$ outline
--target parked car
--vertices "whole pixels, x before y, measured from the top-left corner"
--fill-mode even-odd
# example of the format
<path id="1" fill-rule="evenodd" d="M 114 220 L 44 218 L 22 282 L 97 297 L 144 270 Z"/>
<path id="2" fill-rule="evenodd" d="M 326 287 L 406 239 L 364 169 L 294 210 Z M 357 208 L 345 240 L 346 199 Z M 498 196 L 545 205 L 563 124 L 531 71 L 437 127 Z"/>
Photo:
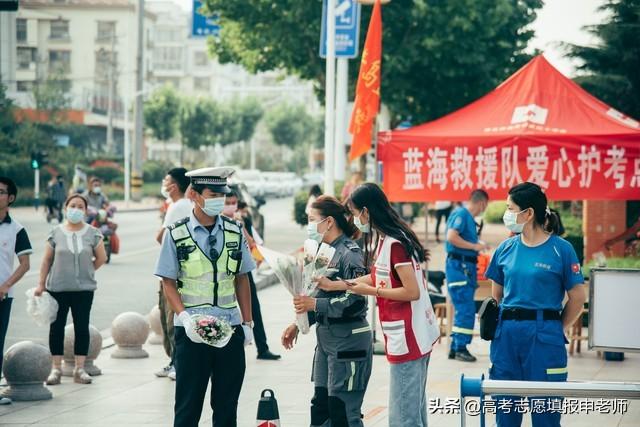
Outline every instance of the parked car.
<path id="1" fill-rule="evenodd" d="M 255 197 L 264 197 L 266 194 L 266 183 L 264 178 L 262 174 L 259 170 L 237 170 L 232 179 L 236 182 L 240 182 L 244 183 L 250 194 Z"/>

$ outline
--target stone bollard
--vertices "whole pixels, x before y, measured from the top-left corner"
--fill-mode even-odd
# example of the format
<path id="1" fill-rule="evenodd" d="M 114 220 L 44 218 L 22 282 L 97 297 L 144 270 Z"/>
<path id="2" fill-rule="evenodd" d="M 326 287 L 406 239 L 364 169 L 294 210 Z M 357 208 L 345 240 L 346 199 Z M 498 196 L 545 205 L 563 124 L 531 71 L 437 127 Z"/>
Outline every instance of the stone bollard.
<path id="1" fill-rule="evenodd" d="M 132 358 L 144 358 L 149 357 L 148 353 L 141 347 L 146 341 L 149 335 L 149 323 L 143 315 L 135 312 L 126 312 L 120 314 L 113 320 L 111 331 L 112 337 L 117 346 L 111 356 L 113 358 L 127 359 Z"/>
<path id="2" fill-rule="evenodd" d="M 52 361 L 51 354 L 48 348 L 30 341 L 24 341 L 14 344 L 4 353 L 3 370 L 4 376 L 9 386 L 0 390 L 0 396 L 7 397 L 15 401 L 26 401 L 47 400 L 52 398 L 52 392 L 43 385 L 51 370 Z"/>
<path id="3" fill-rule="evenodd" d="M 94 363 L 102 349 L 102 344 L 103 340 L 101 334 L 93 325 L 89 325 L 90 338 L 88 355 L 87 355 L 84 368 L 87 373 L 92 376 L 98 376 L 102 374 L 101 368 L 96 367 Z M 63 376 L 72 377 L 75 366 L 74 349 L 75 336 L 73 324 L 70 324 L 65 327 L 64 354 L 62 372 Z"/>
<path id="4" fill-rule="evenodd" d="M 148 344 L 157 345 L 163 344 L 164 336 L 161 322 L 160 309 L 156 304 L 147 315 L 151 330 L 151 334 L 148 340 Z"/>

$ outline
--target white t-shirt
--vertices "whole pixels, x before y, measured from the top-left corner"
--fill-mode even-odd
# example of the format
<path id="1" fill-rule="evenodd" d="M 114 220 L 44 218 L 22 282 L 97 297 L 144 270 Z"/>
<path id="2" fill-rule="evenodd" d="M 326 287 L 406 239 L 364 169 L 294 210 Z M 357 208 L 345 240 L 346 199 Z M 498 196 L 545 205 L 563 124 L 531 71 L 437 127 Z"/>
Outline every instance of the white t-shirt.
<path id="1" fill-rule="evenodd" d="M 193 206 L 191 200 L 186 198 L 182 198 L 177 201 L 170 204 L 167 210 L 163 224 L 163 229 L 178 221 L 182 219 L 190 216 Z"/>

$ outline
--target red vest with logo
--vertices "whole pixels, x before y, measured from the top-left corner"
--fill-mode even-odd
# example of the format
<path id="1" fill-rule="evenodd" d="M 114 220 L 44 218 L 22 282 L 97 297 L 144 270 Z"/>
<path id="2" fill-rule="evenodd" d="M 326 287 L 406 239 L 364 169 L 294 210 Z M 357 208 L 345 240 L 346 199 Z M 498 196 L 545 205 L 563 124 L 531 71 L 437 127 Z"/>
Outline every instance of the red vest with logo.
<path id="1" fill-rule="evenodd" d="M 418 359 L 430 353 L 434 344 L 439 338 L 440 332 L 427 290 L 427 283 L 420 265 L 413 256 L 411 262 L 419 286 L 420 298 L 414 301 L 398 301 L 382 298 L 377 298 L 380 320 L 385 339 L 386 356 L 390 363 L 400 363 Z M 379 252 L 371 273 L 373 282 L 376 287 L 389 288 L 395 288 L 402 287 L 402 283 L 392 275 L 394 267 L 391 263 L 391 248 L 393 243 L 401 243 L 397 240 L 387 236 L 379 243 Z"/>

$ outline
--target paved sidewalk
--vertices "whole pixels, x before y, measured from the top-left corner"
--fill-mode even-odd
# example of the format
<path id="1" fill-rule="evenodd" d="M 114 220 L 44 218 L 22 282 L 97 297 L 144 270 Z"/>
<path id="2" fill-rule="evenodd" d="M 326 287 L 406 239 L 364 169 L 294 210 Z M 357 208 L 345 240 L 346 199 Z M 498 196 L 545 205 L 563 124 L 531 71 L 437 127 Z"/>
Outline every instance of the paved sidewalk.
<path id="1" fill-rule="evenodd" d="M 45 425 L 118 425 L 139 426 L 146 425 L 171 426 L 174 383 L 167 379 L 156 379 L 152 373 L 167 362 L 160 345 L 145 345 L 151 358 L 135 360 L 110 359 L 113 348 L 104 349 L 96 363 L 103 371 L 103 375 L 95 378 L 94 384 L 87 386 L 76 385 L 65 377 L 61 386 L 50 387 L 54 395 L 53 400 L 41 402 L 19 402 L 0 408 L 0 426 Z M 293 351 L 284 351 L 278 343 L 280 333 L 293 318 L 288 293 L 279 285 L 262 290 L 260 294 L 269 340 L 273 351 L 283 354 L 283 360 L 274 362 L 255 360 L 255 346 L 247 347 L 247 373 L 240 400 L 238 426 L 254 426 L 259 392 L 264 388 L 272 388 L 277 396 L 283 427 L 301 427 L 309 424 L 308 409 L 313 387 L 309 380 L 315 340 L 313 331 L 308 335 L 301 335 Z M 474 365 L 446 359 L 446 347 L 442 343 L 434 350 L 429 370 L 428 392 L 430 398 L 458 398 L 460 374 L 478 376 L 486 372 L 489 365 L 487 343 L 474 340 L 470 350 L 480 358 Z M 595 352 L 583 351 L 580 356 L 570 358 L 569 368 L 571 380 L 624 381 L 640 381 L 640 355 L 628 354 L 624 362 L 607 362 L 596 357 Z M 374 366 L 363 409 L 366 426 L 387 426 L 387 400 L 389 388 L 389 372 L 387 360 L 382 356 L 375 356 Z M 563 418 L 563 426 L 582 427 L 598 425 L 605 426 L 637 427 L 640 423 L 640 402 L 634 401 L 626 415 L 576 415 Z M 458 426 L 460 421 L 457 415 L 433 414 L 429 416 L 430 427 Z M 201 425 L 210 425 L 211 411 L 205 403 Z M 477 426 L 480 420 L 470 417 L 468 425 Z"/>
<path id="2" fill-rule="evenodd" d="M 74 384 L 65 377 L 61 386 L 50 387 L 54 396 L 53 400 L 40 402 L 18 402 L 0 408 L 0 426 L 63 426 L 72 425 L 171 426 L 173 413 L 174 383 L 167 379 L 157 379 L 152 374 L 167 362 L 161 345 L 146 345 L 145 349 L 150 353 L 149 359 L 129 360 L 110 359 L 113 347 L 105 348 L 95 364 L 103 370 L 103 375 L 95 378 L 94 384 L 86 386 Z M 309 425 L 309 403 L 313 390 L 310 377 L 315 339 L 313 331 L 308 335 L 301 335 L 293 351 L 284 351 L 278 342 L 281 332 L 294 318 L 289 294 L 280 286 L 271 286 L 260 291 L 261 306 L 272 351 L 283 354 L 283 359 L 275 362 L 256 360 L 255 346 L 247 347 L 247 372 L 238 410 L 238 425 L 242 427 L 254 426 L 258 399 L 263 388 L 274 389 L 279 405 L 282 427 L 301 427 Z M 447 359 L 447 350 L 444 341 L 434 349 L 429 369 L 428 394 L 431 399 L 438 398 L 442 401 L 458 398 L 460 374 L 476 377 L 487 373 L 489 365 L 489 344 L 475 338 L 469 349 L 480 359 L 473 365 Z M 597 357 L 595 352 L 585 350 L 580 354 L 569 358 L 570 381 L 613 381 L 640 382 L 640 354 L 627 353 L 624 362 L 609 362 Z M 389 366 L 384 356 L 375 356 L 373 371 L 363 407 L 366 426 L 384 427 L 388 425 Z M 597 414 L 564 416 L 562 425 L 572 427 L 603 426 L 640 427 L 640 401 L 631 401 L 626 414 L 604 415 Z M 429 415 L 429 427 L 460 426 L 459 415 L 437 413 Z M 444 257 L 442 246 L 430 245 L 432 252 L 431 270 L 442 268 Z M 495 245 L 504 231 L 501 227 L 489 227 L 484 238 Z M 211 411 L 206 402 L 200 425 L 205 426 L 211 425 Z M 468 426 L 479 426 L 478 417 L 467 417 Z M 529 419 L 522 425 L 531 426 Z"/>

